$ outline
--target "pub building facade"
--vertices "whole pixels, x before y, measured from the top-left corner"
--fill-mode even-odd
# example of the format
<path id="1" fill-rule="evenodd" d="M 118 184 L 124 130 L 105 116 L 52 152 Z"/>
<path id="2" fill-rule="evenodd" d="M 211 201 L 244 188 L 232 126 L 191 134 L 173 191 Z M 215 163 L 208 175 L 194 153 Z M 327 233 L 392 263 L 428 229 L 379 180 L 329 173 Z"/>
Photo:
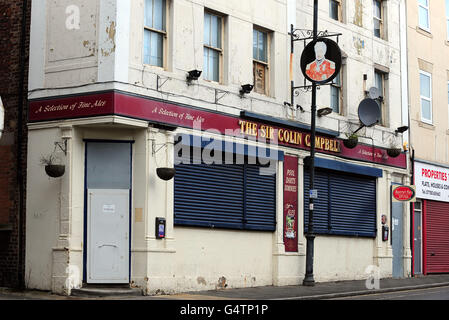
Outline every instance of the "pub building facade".
<path id="1" fill-rule="evenodd" d="M 150 1 L 154 16 L 163 3 L 164 24 L 162 68 L 145 59 L 146 35 L 154 30 L 143 17 L 150 11 L 143 1 L 80 1 L 70 1 L 80 8 L 80 28 L 67 28 L 67 17 L 78 12 L 62 3 L 33 4 L 32 13 L 26 228 L 26 282 L 28 287 L 65 294 L 88 284 L 128 284 L 148 295 L 212 289 L 301 284 L 305 273 L 305 235 L 308 219 L 309 179 L 307 158 L 310 154 L 311 134 L 309 126 L 301 114 L 293 118 L 283 103 L 289 95 L 288 62 L 290 40 L 285 21 L 294 22 L 287 12 L 296 12 L 296 4 L 267 0 L 262 7 L 252 0 L 251 15 L 235 1 L 207 1 L 207 7 L 185 1 Z M 391 205 L 391 185 L 410 184 L 406 152 L 394 158 L 387 155 L 387 146 L 381 139 L 361 140 L 353 150 L 344 145 L 345 134 L 338 126 L 348 119 L 339 114 L 318 119 L 316 142 L 316 190 L 314 229 L 316 233 L 314 268 L 316 281 L 363 279 L 376 275 L 380 277 L 408 276 L 410 272 L 409 216 L 405 205 Z M 258 31 L 268 35 L 270 69 L 266 67 L 266 93 L 240 91 L 242 83 L 253 82 L 253 67 L 261 61 L 251 61 L 253 37 L 259 37 Z M 208 80 L 207 52 L 213 45 L 204 46 L 203 31 L 211 23 L 218 23 L 229 38 L 222 44 L 218 81 Z M 391 111 L 390 126 L 369 128 L 375 137 L 391 134 L 401 124 L 400 111 Z M 393 211 L 401 218 L 400 225 L 386 238 L 382 238 L 382 227 L 390 221 Z M 186 79 L 186 70 L 203 69 L 200 79 Z M 389 88 L 393 91 L 399 80 L 393 65 Z M 264 11 L 277 12 L 278 20 L 266 21 Z M 236 47 L 240 51 L 239 59 L 229 59 Z M 396 236 L 399 250 L 395 251 L 390 240 Z M 352 103 L 348 114 L 356 112 L 357 103 Z M 346 47 L 348 68 L 352 54 Z"/>

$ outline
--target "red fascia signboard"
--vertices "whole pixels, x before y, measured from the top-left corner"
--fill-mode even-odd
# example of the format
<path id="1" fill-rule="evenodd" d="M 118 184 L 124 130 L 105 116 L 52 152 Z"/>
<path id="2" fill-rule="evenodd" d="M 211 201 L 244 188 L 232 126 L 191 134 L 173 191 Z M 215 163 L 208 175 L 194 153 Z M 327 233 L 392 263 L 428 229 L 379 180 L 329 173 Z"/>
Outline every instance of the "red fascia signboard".
<path id="1" fill-rule="evenodd" d="M 75 96 L 60 97 L 49 99 L 34 100 L 29 102 L 29 122 L 36 122 L 113 115 L 128 117 L 152 122 L 202 130 L 213 130 L 222 134 L 248 138 L 272 144 L 307 150 L 309 149 L 311 136 L 310 132 L 276 126 L 264 123 L 248 121 L 239 117 L 199 109 L 150 99 L 146 97 L 112 91 Z M 402 168 L 406 168 L 406 155 L 403 153 L 395 159 L 388 156 L 385 149 L 360 144 L 354 149 L 346 148 L 340 139 L 331 138 L 317 135 L 316 140 L 316 151 L 345 158 L 358 160 Z"/>

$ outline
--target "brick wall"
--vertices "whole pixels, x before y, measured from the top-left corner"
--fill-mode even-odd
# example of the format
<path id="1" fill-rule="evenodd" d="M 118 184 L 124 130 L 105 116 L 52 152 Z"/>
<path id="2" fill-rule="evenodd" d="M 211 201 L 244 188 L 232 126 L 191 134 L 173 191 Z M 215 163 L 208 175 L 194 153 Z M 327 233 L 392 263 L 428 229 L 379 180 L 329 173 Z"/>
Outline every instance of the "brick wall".
<path id="1" fill-rule="evenodd" d="M 25 203 L 25 194 L 20 195 L 19 181 L 22 181 L 23 191 L 25 190 L 26 166 L 26 142 L 27 96 L 29 29 L 31 6 L 31 0 L 28 1 L 27 13 L 28 11 L 26 34 L 25 73 L 25 79 L 23 89 L 24 102 L 22 107 L 23 113 L 21 126 L 18 118 L 19 110 L 19 98 L 21 83 L 20 79 L 21 69 L 20 58 L 21 48 L 22 14 L 23 0 L 0 0 L 0 93 L 5 109 L 5 129 L 4 134 L 0 141 L 0 287 L 4 286 L 15 287 L 21 284 L 19 280 L 23 274 L 24 266 L 22 262 L 19 267 L 19 234 L 24 239 L 24 231 L 25 221 L 19 221 L 20 198 Z M 20 145 L 22 156 L 18 164 L 18 145 Z M 18 141 L 18 129 L 22 129 L 22 141 Z M 24 251 L 22 246 L 22 258 Z M 21 234 L 19 228 L 23 229 Z"/>

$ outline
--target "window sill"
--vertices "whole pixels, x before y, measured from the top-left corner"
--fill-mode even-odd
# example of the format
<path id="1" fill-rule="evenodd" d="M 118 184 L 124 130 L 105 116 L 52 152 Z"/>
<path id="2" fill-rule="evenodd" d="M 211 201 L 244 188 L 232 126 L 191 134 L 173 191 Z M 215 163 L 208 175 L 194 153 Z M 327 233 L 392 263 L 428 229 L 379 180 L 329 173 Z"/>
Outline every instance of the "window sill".
<path id="1" fill-rule="evenodd" d="M 418 126 L 429 130 L 435 131 L 435 126 L 432 124 L 427 123 L 420 121 L 418 122 Z"/>
<path id="2" fill-rule="evenodd" d="M 423 35 L 432 39 L 433 39 L 433 36 L 431 32 L 427 30 L 423 29 L 418 26 L 417 25 L 416 30 L 417 32 Z"/>

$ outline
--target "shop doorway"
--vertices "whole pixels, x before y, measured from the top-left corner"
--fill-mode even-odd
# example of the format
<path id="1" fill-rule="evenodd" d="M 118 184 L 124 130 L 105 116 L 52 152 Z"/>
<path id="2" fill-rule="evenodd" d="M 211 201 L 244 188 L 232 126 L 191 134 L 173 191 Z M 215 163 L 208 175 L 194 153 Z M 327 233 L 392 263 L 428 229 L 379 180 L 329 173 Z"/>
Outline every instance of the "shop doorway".
<path id="1" fill-rule="evenodd" d="M 391 223 L 391 237 L 393 253 L 393 278 L 404 278 L 404 259 L 403 261 L 404 253 L 404 241 L 403 243 L 404 235 L 403 217 L 404 209 L 404 204 L 399 202 L 392 202 Z"/>
<path id="2" fill-rule="evenodd" d="M 130 239 L 131 231 L 130 227 L 131 199 L 131 182 L 132 144 L 128 142 L 116 142 L 86 141 L 85 208 L 84 260 L 84 282 L 90 284 L 125 284 L 130 282 Z"/>
<path id="3" fill-rule="evenodd" d="M 423 272 L 422 268 L 423 264 L 422 255 L 422 201 L 417 201 L 414 205 L 414 229 L 413 248 L 414 252 L 413 253 L 413 257 L 414 275 L 421 275 Z"/>

